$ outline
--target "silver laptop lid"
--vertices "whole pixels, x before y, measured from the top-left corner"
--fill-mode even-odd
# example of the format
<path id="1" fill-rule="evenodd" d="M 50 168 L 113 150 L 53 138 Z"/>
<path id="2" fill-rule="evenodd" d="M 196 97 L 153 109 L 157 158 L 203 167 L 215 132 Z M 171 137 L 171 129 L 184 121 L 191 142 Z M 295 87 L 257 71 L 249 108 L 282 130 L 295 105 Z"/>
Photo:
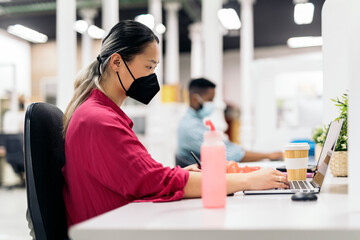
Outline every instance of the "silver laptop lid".
<path id="1" fill-rule="evenodd" d="M 323 148 L 319 158 L 318 161 L 316 173 L 312 181 L 316 183 L 317 184 L 312 184 L 321 187 L 323 183 L 326 173 L 329 164 L 332 156 L 332 154 L 335 149 L 338 138 L 343 124 L 344 119 L 339 119 L 341 120 L 331 122 L 329 128 Z"/>

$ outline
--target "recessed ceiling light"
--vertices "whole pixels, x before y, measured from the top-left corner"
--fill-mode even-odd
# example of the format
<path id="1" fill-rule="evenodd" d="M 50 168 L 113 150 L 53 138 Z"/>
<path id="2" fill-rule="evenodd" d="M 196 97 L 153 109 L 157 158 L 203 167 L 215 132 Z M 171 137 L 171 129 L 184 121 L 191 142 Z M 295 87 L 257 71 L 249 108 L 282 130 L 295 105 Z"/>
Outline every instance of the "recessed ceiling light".
<path id="1" fill-rule="evenodd" d="M 299 25 L 312 23 L 314 14 L 314 5 L 311 3 L 299 3 L 295 5 L 294 10 L 294 22 Z"/>
<path id="2" fill-rule="evenodd" d="M 155 31 L 159 34 L 164 34 L 166 30 L 166 27 L 161 23 L 159 24 L 155 27 Z"/>
<path id="3" fill-rule="evenodd" d="M 95 39 L 102 39 L 105 35 L 105 31 L 102 29 L 94 25 L 90 25 L 92 26 L 89 26 L 88 31 L 89 36 Z"/>
<path id="4" fill-rule="evenodd" d="M 86 21 L 82 20 L 79 20 L 75 22 L 73 29 L 78 32 L 82 34 L 86 32 L 88 28 L 88 25 Z"/>
<path id="5" fill-rule="evenodd" d="M 153 30 L 155 26 L 155 23 L 154 16 L 150 14 L 142 14 L 137 16 L 136 15 L 135 20 L 145 25 L 151 29 Z"/>
<path id="6" fill-rule="evenodd" d="M 231 8 L 226 8 L 228 9 L 220 9 L 218 12 L 218 17 L 220 21 L 225 28 L 229 30 L 235 30 L 240 29 L 241 25 L 241 23 L 238 15 L 235 10 Z"/>

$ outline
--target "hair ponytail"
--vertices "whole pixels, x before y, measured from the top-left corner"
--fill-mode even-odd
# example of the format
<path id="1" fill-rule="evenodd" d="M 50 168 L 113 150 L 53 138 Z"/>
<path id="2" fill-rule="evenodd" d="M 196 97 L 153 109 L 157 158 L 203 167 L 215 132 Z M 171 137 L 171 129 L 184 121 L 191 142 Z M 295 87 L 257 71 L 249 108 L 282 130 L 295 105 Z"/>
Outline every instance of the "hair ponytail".
<path id="1" fill-rule="evenodd" d="M 99 82 L 101 78 L 98 71 L 100 63 L 96 60 L 89 65 L 85 68 L 81 70 L 76 79 L 74 85 L 74 94 L 72 98 L 65 111 L 63 121 L 63 136 L 65 137 L 68 126 L 72 116 L 75 111 L 88 97 L 92 89 L 96 88 L 101 89 Z"/>

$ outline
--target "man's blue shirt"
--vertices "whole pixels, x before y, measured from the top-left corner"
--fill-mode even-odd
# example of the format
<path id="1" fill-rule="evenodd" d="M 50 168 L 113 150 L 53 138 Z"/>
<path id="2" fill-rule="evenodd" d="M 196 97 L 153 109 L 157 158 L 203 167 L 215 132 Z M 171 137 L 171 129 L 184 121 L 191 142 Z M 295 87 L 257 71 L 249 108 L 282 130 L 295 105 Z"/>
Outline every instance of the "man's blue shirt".
<path id="1" fill-rule="evenodd" d="M 208 127 L 204 126 L 203 120 L 194 109 L 190 107 L 182 118 L 179 124 L 177 136 L 178 136 L 178 146 L 176 154 L 178 158 L 187 160 L 191 162 L 195 162 L 189 152 L 192 151 L 200 158 L 200 151 L 201 145 L 203 141 L 203 136 L 205 131 L 209 131 Z M 226 147 L 226 160 L 241 161 L 245 154 L 244 150 L 240 146 L 229 141 L 225 140 L 224 142 Z"/>

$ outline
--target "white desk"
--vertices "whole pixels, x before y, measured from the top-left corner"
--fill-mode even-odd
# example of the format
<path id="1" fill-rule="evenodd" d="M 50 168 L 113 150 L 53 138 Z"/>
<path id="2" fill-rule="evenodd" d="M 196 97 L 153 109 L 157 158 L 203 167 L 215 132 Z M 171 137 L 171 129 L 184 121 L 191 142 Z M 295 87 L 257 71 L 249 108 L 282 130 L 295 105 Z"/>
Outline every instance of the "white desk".
<path id="1" fill-rule="evenodd" d="M 329 174 L 316 202 L 295 202 L 290 199 L 291 195 L 263 195 L 251 196 L 240 193 L 227 199 L 227 205 L 225 209 L 203 209 L 201 199 L 184 200 L 166 203 L 136 203 L 130 204 L 79 224 L 70 229 L 70 235 L 73 240 L 79 240 L 104 239 L 108 240 L 117 239 L 167 239 L 205 239 L 281 239 L 360 239 L 360 213 L 350 213 L 347 208 L 347 178 L 333 178 Z"/>

